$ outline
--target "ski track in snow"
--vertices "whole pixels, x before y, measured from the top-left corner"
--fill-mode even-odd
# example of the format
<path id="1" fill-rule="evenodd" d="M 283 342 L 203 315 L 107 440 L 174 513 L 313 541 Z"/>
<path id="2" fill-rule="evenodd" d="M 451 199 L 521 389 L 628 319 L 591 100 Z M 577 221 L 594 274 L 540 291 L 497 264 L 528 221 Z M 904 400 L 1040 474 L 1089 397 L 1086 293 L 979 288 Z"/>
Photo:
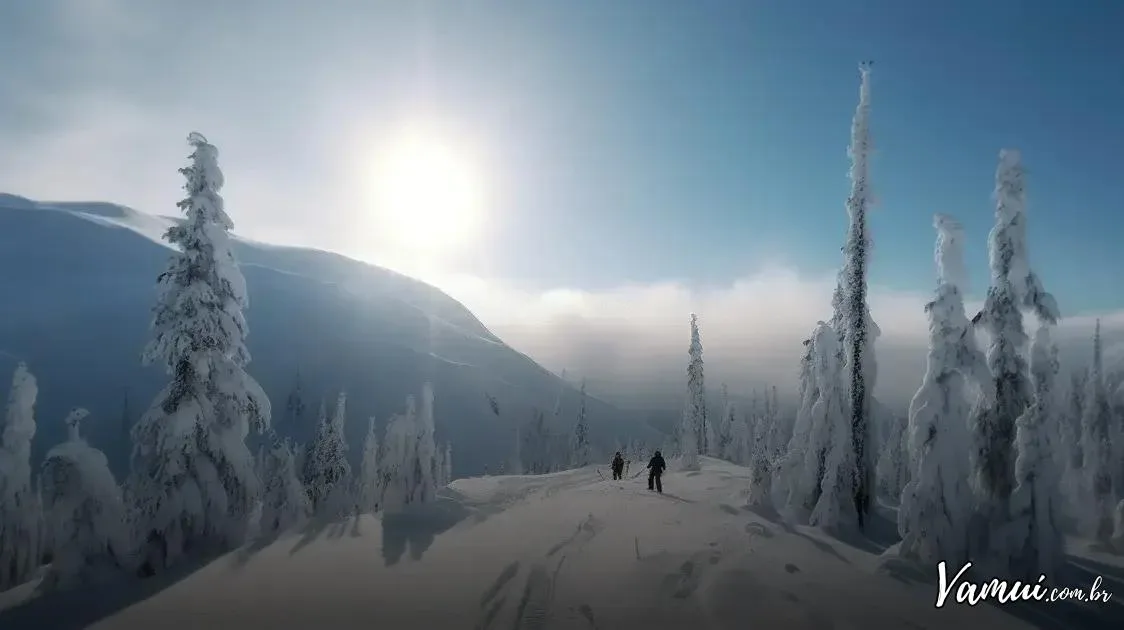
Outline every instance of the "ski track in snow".
<path id="1" fill-rule="evenodd" d="M 251 554 L 230 554 L 145 599 L 134 598 L 131 606 L 76 624 L 81 604 L 54 605 L 32 625 L 21 619 L 6 619 L 4 598 L 0 598 L 0 627 L 11 630 L 52 627 L 110 630 L 144 627 L 191 628 L 462 628 L 466 630 L 608 630 L 620 628 L 839 630 L 872 627 L 903 628 L 985 627 L 994 630 L 1037 627 L 993 606 L 933 608 L 935 586 L 896 579 L 882 570 L 877 556 L 811 530 L 768 519 L 743 508 L 748 470 L 704 457 L 702 474 L 667 473 L 663 495 L 648 491 L 645 478 L 602 482 L 593 468 L 536 476 L 497 476 L 457 480 L 444 493 L 442 505 L 464 506 L 462 518 L 416 519 L 416 530 L 384 538 L 381 516 L 365 516 L 341 530 L 328 528 L 315 539 L 296 547 L 301 531 Z M 384 545 L 404 545 L 409 549 L 387 555 Z"/>

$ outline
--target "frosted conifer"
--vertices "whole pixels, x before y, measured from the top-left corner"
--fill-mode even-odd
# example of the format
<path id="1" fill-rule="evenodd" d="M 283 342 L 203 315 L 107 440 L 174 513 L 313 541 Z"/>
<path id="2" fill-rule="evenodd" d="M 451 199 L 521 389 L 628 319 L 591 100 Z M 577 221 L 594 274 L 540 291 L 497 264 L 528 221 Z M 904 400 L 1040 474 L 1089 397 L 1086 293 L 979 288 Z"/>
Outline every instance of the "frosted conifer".
<path id="1" fill-rule="evenodd" d="M 38 393 L 37 381 L 24 363 L 20 363 L 14 372 L 4 421 L 0 428 L 0 592 L 29 580 L 38 567 L 41 550 L 41 515 L 39 498 L 32 485 L 30 458 L 32 440 L 36 432 L 34 409 Z"/>
<path id="2" fill-rule="evenodd" d="M 185 176 L 187 197 L 177 204 L 187 217 L 166 231 L 165 240 L 179 248 L 158 280 L 158 296 L 152 323 L 152 339 L 144 352 L 144 362 L 161 364 L 172 379 L 133 428 L 133 479 L 129 486 L 135 502 L 133 520 L 147 570 L 158 571 L 193 549 L 210 550 L 230 548 L 243 542 L 260 489 L 253 458 L 244 441 L 251 427 L 263 432 L 270 423 L 270 402 L 261 388 L 244 370 L 250 359 L 245 343 L 247 328 L 242 311 L 249 306 L 245 281 L 237 265 L 229 233 L 233 226 L 218 192 L 225 180 L 217 165 L 218 150 L 197 132 L 187 138 L 194 149 L 188 166 L 179 171 Z"/>

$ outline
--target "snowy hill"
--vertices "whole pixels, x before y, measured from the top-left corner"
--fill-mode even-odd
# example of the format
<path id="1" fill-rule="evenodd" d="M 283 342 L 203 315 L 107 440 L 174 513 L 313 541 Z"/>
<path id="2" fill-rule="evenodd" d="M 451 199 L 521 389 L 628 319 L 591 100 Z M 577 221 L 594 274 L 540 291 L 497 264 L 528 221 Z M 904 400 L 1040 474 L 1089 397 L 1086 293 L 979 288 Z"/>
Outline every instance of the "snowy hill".
<path id="1" fill-rule="evenodd" d="M 407 394 L 417 394 L 425 380 L 434 382 L 438 440 L 455 443 L 455 474 L 474 474 L 507 459 L 513 420 L 530 421 L 533 407 L 550 411 L 564 384 L 554 375 L 498 339 L 462 305 L 432 286 L 387 270 L 322 251 L 270 245 L 239 239 L 236 247 L 250 291 L 249 346 L 254 359 L 249 368 L 273 401 L 275 424 L 302 442 L 312 435 L 315 410 L 322 398 L 334 400 L 337 388 L 348 390 L 351 415 L 348 436 L 355 455 L 372 413 L 381 421 L 403 409 Z M 159 369 L 142 367 L 138 356 L 146 341 L 157 276 L 164 268 L 169 251 L 160 236 L 173 220 L 106 203 L 41 203 L 10 195 L 0 195 L 0 286 L 5 287 L 5 300 L 0 305 L 0 371 L 10 374 L 16 360 L 27 360 L 41 383 L 35 461 L 64 434 L 60 420 L 72 406 L 83 406 L 93 413 L 85 431 L 91 442 L 104 449 L 119 472 L 127 454 L 122 417 L 127 395 L 130 420 L 142 413 L 165 380 Z M 623 435 L 657 437 L 641 420 L 594 399 L 590 404 L 593 438 L 607 443 Z M 307 415 L 299 426 L 286 426 L 285 401 L 300 372 Z M 576 413 L 578 392 L 566 386 L 559 430 L 569 430 Z M 497 419 L 488 407 L 485 392 L 499 399 L 505 418 Z"/>
<path id="2" fill-rule="evenodd" d="M 647 492 L 643 477 L 604 482 L 593 467 L 538 477 L 488 477 L 457 480 L 438 502 L 406 514 L 370 516 L 304 529 L 263 548 L 234 552 L 173 583 L 109 587 L 27 600 L 30 586 L 0 596 L 0 627 L 10 630 L 89 627 L 106 630 L 142 627 L 285 628 L 335 627 L 340 628 L 590 629 L 779 628 L 816 630 L 874 628 L 1119 628 L 1124 615 L 1120 602 L 1077 604 L 933 606 L 936 586 L 879 568 L 878 547 L 868 541 L 858 547 L 743 509 L 748 470 L 706 458 L 701 473 L 668 473 L 663 496 Z M 1105 575 L 1104 590 L 1124 593 L 1122 569 L 1082 557 L 1072 579 L 1091 581 L 1090 573 Z"/>

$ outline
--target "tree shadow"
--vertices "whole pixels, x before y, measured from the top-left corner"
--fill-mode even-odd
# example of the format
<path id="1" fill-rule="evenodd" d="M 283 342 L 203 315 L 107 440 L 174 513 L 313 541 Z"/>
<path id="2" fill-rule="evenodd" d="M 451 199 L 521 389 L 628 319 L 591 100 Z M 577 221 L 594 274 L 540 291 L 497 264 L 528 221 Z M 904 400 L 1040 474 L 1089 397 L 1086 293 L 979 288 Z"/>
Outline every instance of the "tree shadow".
<path id="1" fill-rule="evenodd" d="M 386 566 L 392 566 L 400 561 L 408 546 L 412 560 L 420 560 L 424 553 L 432 544 L 438 535 L 448 530 L 473 512 L 457 501 L 440 497 L 436 501 L 409 506 L 399 512 L 383 513 L 381 520 L 382 524 L 382 555 Z"/>
<path id="2" fill-rule="evenodd" d="M 157 575 L 139 579 L 124 574 L 120 579 L 95 585 L 79 586 L 72 589 L 37 593 L 24 602 L 0 611 L 0 628 L 7 630 L 40 630 L 47 628 L 54 630 L 81 630 L 97 623 L 135 604 L 150 598 L 183 580 L 219 557 L 209 556 L 204 559 L 183 562 Z"/>
<path id="3" fill-rule="evenodd" d="M 877 555 L 881 554 L 900 540 L 897 528 L 897 524 L 885 515 L 873 510 L 866 520 L 862 530 L 841 532 L 836 536 L 841 542 L 861 551 Z"/>
<path id="4" fill-rule="evenodd" d="M 314 517 L 307 522 L 301 530 L 301 539 L 289 550 L 289 555 L 294 555 L 302 550 L 314 542 L 329 529 L 330 526 L 339 522 L 344 517 Z"/>

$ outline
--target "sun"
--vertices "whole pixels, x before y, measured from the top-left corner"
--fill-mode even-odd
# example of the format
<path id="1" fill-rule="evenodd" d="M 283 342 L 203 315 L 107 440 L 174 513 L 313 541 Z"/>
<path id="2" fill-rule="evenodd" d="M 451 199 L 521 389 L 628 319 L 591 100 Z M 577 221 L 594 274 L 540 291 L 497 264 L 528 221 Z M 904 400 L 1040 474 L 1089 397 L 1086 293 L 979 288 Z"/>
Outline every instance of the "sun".
<path id="1" fill-rule="evenodd" d="M 389 145 L 376 162 L 373 180 L 374 206 L 378 226 L 395 246 L 431 254 L 465 246 L 476 237 L 481 224 L 483 208 L 480 177 L 465 154 L 458 152 L 453 145 L 432 134 L 413 131 L 403 135 Z"/>

